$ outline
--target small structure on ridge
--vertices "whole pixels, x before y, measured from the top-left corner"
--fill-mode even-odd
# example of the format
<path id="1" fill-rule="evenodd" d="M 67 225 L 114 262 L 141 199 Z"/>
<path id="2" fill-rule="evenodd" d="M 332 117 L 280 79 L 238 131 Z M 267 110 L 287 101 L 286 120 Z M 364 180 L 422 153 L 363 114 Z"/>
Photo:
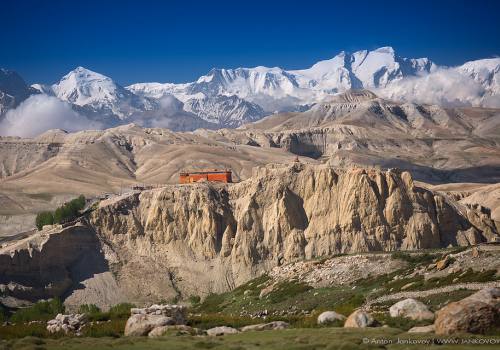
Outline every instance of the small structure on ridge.
<path id="1" fill-rule="evenodd" d="M 231 170 L 225 169 L 227 170 L 219 170 L 216 169 L 212 170 L 201 171 L 185 172 L 181 172 L 179 178 L 179 183 L 182 184 L 192 183 L 206 181 L 213 182 L 232 183 L 232 174 Z"/>

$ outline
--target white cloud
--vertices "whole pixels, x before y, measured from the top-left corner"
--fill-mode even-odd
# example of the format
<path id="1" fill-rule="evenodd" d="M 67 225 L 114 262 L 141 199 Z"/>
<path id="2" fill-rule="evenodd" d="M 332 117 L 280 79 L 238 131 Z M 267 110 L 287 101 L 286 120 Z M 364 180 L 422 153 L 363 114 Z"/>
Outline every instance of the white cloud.
<path id="1" fill-rule="evenodd" d="M 54 97 L 42 94 L 30 96 L 26 101 L 23 101 L 17 108 L 7 112 L 4 119 L 0 121 L 0 135 L 7 136 L 33 137 L 51 129 L 59 128 L 68 131 L 75 131 L 87 129 L 98 129 L 102 127 L 100 123 L 91 121 L 85 117 L 75 112 L 68 103 L 61 101 Z"/>
<path id="2" fill-rule="evenodd" d="M 451 107 L 460 106 L 471 106 L 500 107 L 500 96 L 490 95 L 483 86 L 470 77 L 462 74 L 453 68 L 446 69 L 442 68 L 430 73 L 419 77 L 409 78 L 396 82 L 385 88 L 375 92 L 383 97 L 394 100 L 400 100 L 409 102 L 434 104 Z"/>

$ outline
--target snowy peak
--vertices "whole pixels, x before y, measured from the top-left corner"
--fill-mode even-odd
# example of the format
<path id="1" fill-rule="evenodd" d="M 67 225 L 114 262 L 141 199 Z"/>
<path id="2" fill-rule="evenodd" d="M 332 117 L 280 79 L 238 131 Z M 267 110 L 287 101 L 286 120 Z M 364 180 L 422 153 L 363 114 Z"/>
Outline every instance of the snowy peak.
<path id="1" fill-rule="evenodd" d="M 458 72 L 471 78 L 483 87 L 488 92 L 493 95 L 500 95 L 500 58 L 492 58 L 490 59 L 486 59 L 471 61 L 464 64 L 456 68 Z"/>
<path id="2" fill-rule="evenodd" d="M 411 59 L 403 58 L 396 55 L 395 50 L 391 47 L 382 47 L 372 51 L 363 50 L 352 53 L 347 53 L 343 51 L 331 59 L 318 62 L 308 69 L 293 71 L 293 73 L 306 77 L 312 80 L 309 84 L 327 92 L 341 92 L 349 89 L 372 88 L 380 88 L 386 86 L 394 81 L 404 78 L 430 72 L 435 65 L 427 58 Z"/>
<path id="3" fill-rule="evenodd" d="M 117 92 L 120 88 L 114 83 L 112 79 L 99 73 L 90 70 L 83 67 L 77 67 L 64 76 L 60 81 L 52 86 L 52 88 L 56 96 L 62 100 L 81 106 L 98 102 L 107 101 L 111 102 L 117 100 L 119 93 L 124 93 L 121 91 Z"/>
<path id="4" fill-rule="evenodd" d="M 114 82 L 111 78 L 83 67 L 77 67 L 64 76 L 62 79 L 51 87 L 55 96 L 62 100 L 77 106 L 88 108 L 106 115 L 112 115 L 116 116 L 120 119 L 125 119 L 135 112 L 149 110 L 153 108 L 151 101 L 137 96 Z"/>

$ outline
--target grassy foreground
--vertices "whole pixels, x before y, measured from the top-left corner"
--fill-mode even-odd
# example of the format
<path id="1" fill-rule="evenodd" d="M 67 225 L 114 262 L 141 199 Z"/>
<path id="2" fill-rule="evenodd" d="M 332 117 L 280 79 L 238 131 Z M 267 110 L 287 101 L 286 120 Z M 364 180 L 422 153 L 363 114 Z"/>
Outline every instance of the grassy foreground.
<path id="1" fill-rule="evenodd" d="M 146 337 L 138 338 L 78 338 L 44 339 L 33 337 L 4 341 L 0 341 L 0 349 L 31 349 L 35 350 L 52 349 L 73 349 L 77 350 L 90 349 L 94 350 L 103 349 L 156 349 L 160 350 L 203 349 L 232 350 L 261 349 L 280 350 L 284 349 L 288 350 L 341 349 L 339 350 L 358 349 L 419 349 L 439 346 L 440 350 L 451 349 L 497 349 L 500 342 L 500 337 L 471 336 L 455 337 L 440 337 L 433 335 L 412 335 L 393 328 L 363 329 L 322 328 L 318 329 L 293 329 L 277 331 L 249 332 L 219 337 L 198 337 L 170 334 L 160 338 L 152 339 Z M 481 344 L 486 341 L 491 344 Z"/>

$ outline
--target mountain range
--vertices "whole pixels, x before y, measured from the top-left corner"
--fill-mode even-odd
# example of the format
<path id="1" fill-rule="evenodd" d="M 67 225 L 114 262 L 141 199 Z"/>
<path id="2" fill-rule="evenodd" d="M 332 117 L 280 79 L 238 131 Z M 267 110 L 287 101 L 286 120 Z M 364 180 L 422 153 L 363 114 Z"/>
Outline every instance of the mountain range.
<path id="1" fill-rule="evenodd" d="M 390 47 L 383 47 L 372 51 L 364 50 L 352 53 L 342 52 L 331 59 L 318 62 L 309 68 L 300 70 L 287 70 L 277 67 L 265 67 L 226 69 L 214 69 L 193 82 L 180 84 L 166 83 L 138 83 L 125 87 L 114 82 L 111 78 L 82 67 L 77 67 L 52 85 L 34 84 L 29 87 L 17 73 L 1 69 L 0 74 L 0 118 L 15 126 L 17 115 L 8 115 L 8 111 L 14 109 L 35 94 L 55 98 L 70 106 L 80 117 L 91 122 L 92 127 L 110 127 L 132 122 L 143 126 L 166 127 L 175 130 L 234 128 L 278 112 L 305 111 L 315 104 L 326 101 L 334 95 L 353 89 L 369 89 L 386 98 L 407 102 L 430 103 L 445 106 L 469 106 L 500 107 L 500 58 L 471 61 L 457 67 L 438 66 L 428 58 L 402 58 Z"/>

